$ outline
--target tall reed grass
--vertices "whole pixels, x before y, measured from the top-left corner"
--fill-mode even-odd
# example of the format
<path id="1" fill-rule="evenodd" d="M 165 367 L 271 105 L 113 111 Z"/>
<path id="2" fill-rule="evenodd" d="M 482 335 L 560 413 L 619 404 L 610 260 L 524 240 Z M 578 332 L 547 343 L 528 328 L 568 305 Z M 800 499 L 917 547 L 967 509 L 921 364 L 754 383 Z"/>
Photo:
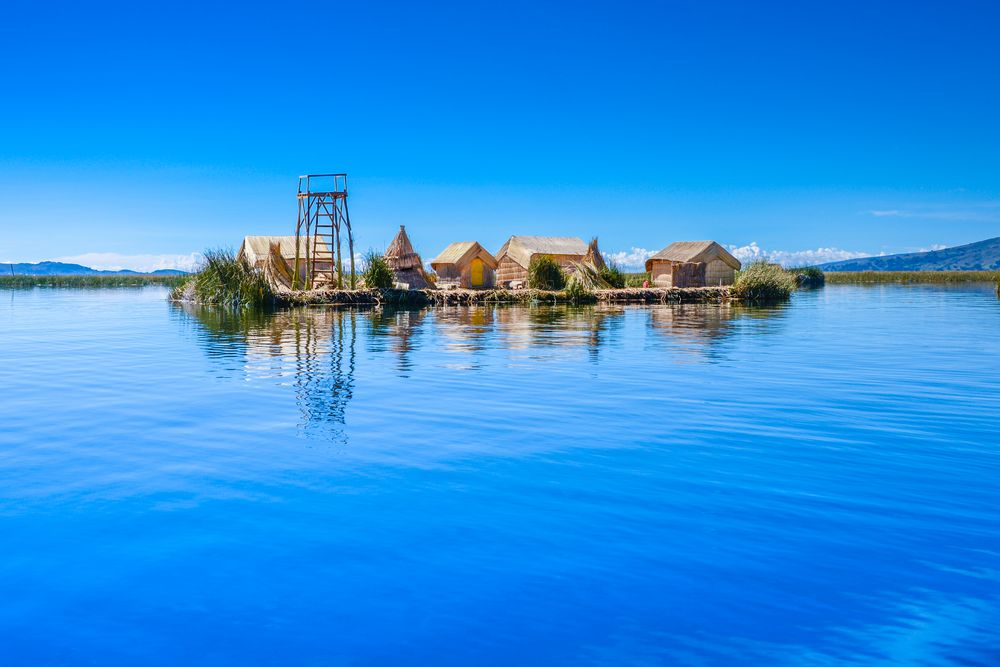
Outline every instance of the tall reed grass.
<path id="1" fill-rule="evenodd" d="M 794 276 L 797 286 L 809 288 L 816 287 L 821 287 L 825 285 L 825 274 L 821 269 L 811 266 L 805 267 L 795 267 L 785 269 Z"/>
<path id="2" fill-rule="evenodd" d="M 274 305 L 275 297 L 270 285 L 263 273 L 250 266 L 246 261 L 237 258 L 232 250 L 216 249 L 204 252 L 204 261 L 200 270 L 192 279 L 190 288 L 196 300 L 203 304 L 221 306 L 234 309 L 257 308 Z M 186 286 L 175 289 L 175 296 L 187 290 Z"/>
<path id="3" fill-rule="evenodd" d="M 795 276 L 776 264 L 772 264 L 765 261 L 756 261 L 748 265 L 739 272 L 733 285 L 731 293 L 736 300 L 742 303 L 752 305 L 760 305 L 777 303 L 788 299 L 796 287 L 796 280 Z"/>
<path id="4" fill-rule="evenodd" d="M 567 278 L 562 269 L 554 259 L 547 255 L 540 255 L 532 259 L 529 265 L 527 278 L 528 286 L 533 289 L 556 291 L 562 289 L 566 286 Z"/>
<path id="5" fill-rule="evenodd" d="M 383 255 L 373 250 L 369 250 L 364 257 L 363 261 L 364 267 L 362 274 L 362 279 L 365 287 L 369 288 L 388 289 L 393 287 L 395 280 L 394 273 Z"/>

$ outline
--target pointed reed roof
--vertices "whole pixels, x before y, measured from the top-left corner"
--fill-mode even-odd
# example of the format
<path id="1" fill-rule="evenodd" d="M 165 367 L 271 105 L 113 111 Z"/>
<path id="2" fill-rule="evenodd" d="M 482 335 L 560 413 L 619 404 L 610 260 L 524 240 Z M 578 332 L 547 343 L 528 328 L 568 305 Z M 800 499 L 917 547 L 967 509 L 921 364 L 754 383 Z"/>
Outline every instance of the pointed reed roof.
<path id="1" fill-rule="evenodd" d="M 595 269 L 599 271 L 607 266 L 598 246 L 598 241 L 597 237 L 593 237 L 588 247 L 587 253 L 583 259 L 583 263 L 592 265 Z"/>
<path id="2" fill-rule="evenodd" d="M 405 227 L 400 224 L 400 229 L 384 254 L 384 257 L 390 267 L 397 271 L 414 268 L 418 268 L 422 269 L 422 261 L 419 255 L 415 251 L 405 231 Z"/>

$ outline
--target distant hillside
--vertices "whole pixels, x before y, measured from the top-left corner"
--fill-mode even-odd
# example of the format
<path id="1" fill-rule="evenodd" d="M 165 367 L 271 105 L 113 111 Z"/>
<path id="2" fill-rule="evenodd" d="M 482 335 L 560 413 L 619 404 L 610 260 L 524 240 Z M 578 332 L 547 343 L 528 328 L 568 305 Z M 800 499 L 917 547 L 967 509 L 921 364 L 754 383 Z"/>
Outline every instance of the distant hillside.
<path id="1" fill-rule="evenodd" d="M 846 260 L 823 264 L 818 267 L 825 271 L 915 271 L 1000 270 L 1000 237 L 960 246 L 927 252 L 899 254 Z"/>
<path id="2" fill-rule="evenodd" d="M 100 275 L 157 275 L 161 276 L 184 275 L 188 272 L 172 269 L 165 269 L 157 270 L 147 274 L 129 270 L 111 271 L 97 270 L 78 264 L 55 262 L 40 262 L 38 263 L 30 263 L 0 264 L 0 274 L 8 275 L 12 272 L 16 275 L 47 276 Z"/>

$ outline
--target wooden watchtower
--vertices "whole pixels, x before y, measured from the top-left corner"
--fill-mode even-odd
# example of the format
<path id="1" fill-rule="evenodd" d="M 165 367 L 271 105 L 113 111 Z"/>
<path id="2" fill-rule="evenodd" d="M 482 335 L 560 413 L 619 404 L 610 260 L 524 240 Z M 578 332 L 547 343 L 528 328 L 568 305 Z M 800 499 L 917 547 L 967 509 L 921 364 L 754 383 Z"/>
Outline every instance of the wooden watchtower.
<path id="1" fill-rule="evenodd" d="M 298 180 L 298 219 L 296 229 L 296 249 L 293 287 L 297 289 L 309 289 L 323 285 L 332 285 L 342 289 L 345 285 L 341 250 L 342 235 L 346 231 L 350 269 L 349 286 L 353 289 L 356 285 L 356 277 L 353 244 L 353 237 L 347 203 L 347 174 L 314 174 L 300 176 Z M 300 257 L 300 252 L 304 252 L 304 257 Z"/>

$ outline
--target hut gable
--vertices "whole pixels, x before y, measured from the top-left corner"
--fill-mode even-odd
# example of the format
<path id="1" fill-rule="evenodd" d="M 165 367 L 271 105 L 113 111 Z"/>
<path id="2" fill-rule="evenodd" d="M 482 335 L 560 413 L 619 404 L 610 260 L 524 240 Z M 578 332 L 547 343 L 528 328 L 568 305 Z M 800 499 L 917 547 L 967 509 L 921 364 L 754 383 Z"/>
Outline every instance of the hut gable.
<path id="1" fill-rule="evenodd" d="M 430 263 L 435 270 L 440 266 L 448 264 L 457 265 L 463 265 L 478 257 L 489 267 L 495 269 L 497 264 L 495 257 L 491 254 L 479 243 L 473 242 L 458 242 L 450 244 Z"/>
<path id="2" fill-rule="evenodd" d="M 646 270 L 650 272 L 654 284 L 660 287 L 698 287 L 708 285 L 732 284 L 736 272 L 741 266 L 740 262 L 718 243 L 713 241 L 686 241 L 673 243 L 651 257 L 646 261 Z"/>
<path id="3" fill-rule="evenodd" d="M 272 244 L 276 244 L 282 257 L 290 264 L 294 262 L 296 255 L 296 236 L 246 236 L 236 257 L 246 260 L 252 266 L 261 268 L 266 264 Z M 329 250 L 322 239 L 315 239 L 315 243 L 309 244 L 308 249 L 311 255 L 318 252 L 321 257 L 329 257 Z M 305 263 L 308 237 L 303 236 L 299 240 L 298 255 L 301 262 Z"/>
<path id="4" fill-rule="evenodd" d="M 680 241 L 671 244 L 648 259 L 646 263 L 646 271 L 651 270 L 652 264 L 656 260 L 685 263 L 710 262 L 714 260 L 719 260 L 734 270 L 740 269 L 741 263 L 722 246 L 714 241 Z"/>
<path id="5" fill-rule="evenodd" d="M 509 285 L 514 281 L 526 281 L 527 271 L 532 259 L 540 255 L 548 255 L 564 268 L 570 268 L 573 263 L 582 261 L 588 251 L 588 245 L 580 239 L 575 237 L 511 236 L 496 254 L 497 265 L 496 278 L 499 284 Z"/>
<path id="6" fill-rule="evenodd" d="M 581 260 L 588 252 L 588 245 L 577 237 L 515 236 L 511 236 L 496 255 L 498 262 L 507 256 L 523 269 L 527 269 L 532 258 L 536 255 L 549 255 L 557 258 L 564 257 L 570 257 L 577 261 Z"/>
<path id="7" fill-rule="evenodd" d="M 442 287 L 454 287 L 475 288 L 492 287 L 495 283 L 495 271 L 498 262 L 479 242 L 460 242 L 451 244 L 432 261 L 431 265 L 438 275 L 438 285 Z"/>

